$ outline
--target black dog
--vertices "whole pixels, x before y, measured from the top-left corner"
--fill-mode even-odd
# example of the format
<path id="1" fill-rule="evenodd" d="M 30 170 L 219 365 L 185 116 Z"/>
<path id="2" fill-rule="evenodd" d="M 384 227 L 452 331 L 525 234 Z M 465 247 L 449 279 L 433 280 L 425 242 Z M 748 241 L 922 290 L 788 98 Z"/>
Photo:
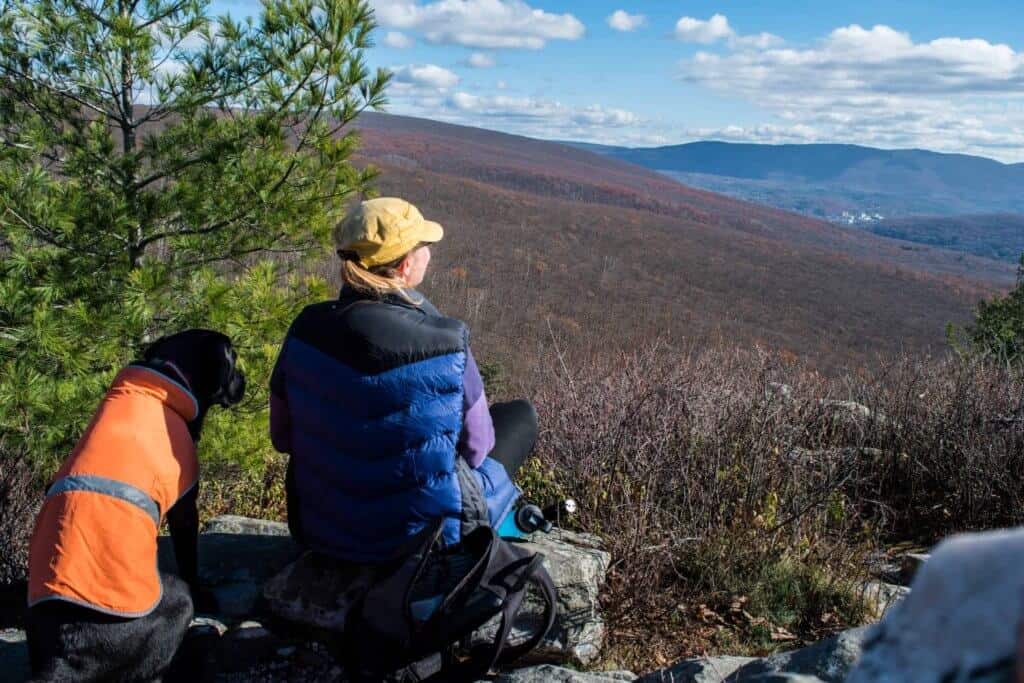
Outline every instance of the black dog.
<path id="1" fill-rule="evenodd" d="M 135 617 L 93 608 L 92 604 L 60 596 L 43 598 L 28 609 L 27 632 L 34 680 L 105 681 L 109 680 L 144 681 L 159 680 L 167 671 L 193 617 L 194 605 L 202 611 L 214 611 L 213 599 L 199 586 L 197 549 L 199 524 L 197 508 L 198 482 L 165 512 L 181 577 L 160 573 L 160 601 L 147 613 Z M 140 373 L 156 372 L 163 387 L 171 383 L 186 390 L 178 395 L 194 397 L 194 417 L 186 423 L 189 436 L 197 443 L 207 411 L 214 405 L 231 406 L 240 402 L 245 390 L 245 377 L 237 367 L 237 356 L 228 337 L 216 332 L 196 329 L 165 337 L 148 348 L 143 359 L 129 367 Z M 38 522 L 32 550 L 40 552 L 40 565 L 46 565 L 47 542 Z M 53 497 L 58 480 L 47 495 Z M 93 488 L 86 495 L 96 495 Z"/>

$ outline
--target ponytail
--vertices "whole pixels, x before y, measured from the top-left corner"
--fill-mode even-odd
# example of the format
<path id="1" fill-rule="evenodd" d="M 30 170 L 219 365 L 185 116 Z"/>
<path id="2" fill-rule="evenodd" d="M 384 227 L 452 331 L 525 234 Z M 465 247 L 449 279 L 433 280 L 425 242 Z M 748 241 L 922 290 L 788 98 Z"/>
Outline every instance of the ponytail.
<path id="1" fill-rule="evenodd" d="M 338 254 L 341 259 L 340 275 L 345 287 L 349 287 L 361 293 L 372 295 L 378 298 L 383 298 L 390 294 L 396 295 L 415 305 L 420 303 L 412 298 L 408 292 L 404 281 L 398 273 L 398 268 L 407 254 L 387 264 L 366 268 L 361 264 L 358 256 L 355 252 L 339 250 Z"/>

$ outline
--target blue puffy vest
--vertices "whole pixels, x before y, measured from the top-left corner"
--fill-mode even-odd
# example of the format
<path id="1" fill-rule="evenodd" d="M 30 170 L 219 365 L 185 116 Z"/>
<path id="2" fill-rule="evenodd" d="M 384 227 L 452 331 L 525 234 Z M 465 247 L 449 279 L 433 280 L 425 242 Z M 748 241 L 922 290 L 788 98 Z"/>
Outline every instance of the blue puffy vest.
<path id="1" fill-rule="evenodd" d="M 468 332 L 463 322 L 442 316 L 425 299 L 418 307 L 394 297 L 379 301 L 345 291 L 340 299 L 308 306 L 293 323 L 275 369 L 271 389 L 287 400 L 291 433 L 289 512 L 301 542 L 313 550 L 356 563 L 389 560 L 408 538 L 418 533 L 430 520 L 445 517 L 444 540 L 455 545 L 463 533 L 480 522 L 498 526 L 512 507 L 519 493 L 501 464 L 489 458 L 475 471 L 456 452 L 463 419 L 463 388 Z"/>

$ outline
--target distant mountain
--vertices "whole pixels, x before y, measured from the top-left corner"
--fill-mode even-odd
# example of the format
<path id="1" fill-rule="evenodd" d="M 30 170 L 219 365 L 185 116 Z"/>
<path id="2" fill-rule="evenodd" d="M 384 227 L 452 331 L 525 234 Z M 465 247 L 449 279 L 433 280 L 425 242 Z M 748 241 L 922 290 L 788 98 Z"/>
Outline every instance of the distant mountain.
<path id="1" fill-rule="evenodd" d="M 434 250 L 433 273 L 424 290 L 443 309 L 469 322 L 480 357 L 498 359 L 520 377 L 538 369 L 538 358 L 557 352 L 592 359 L 623 349 L 647 348 L 658 338 L 673 344 L 758 344 L 795 353 L 827 368 L 874 361 L 876 354 L 944 348 L 944 324 L 968 320 L 977 299 L 1009 286 L 1015 273 L 1010 264 L 841 228 L 826 222 L 688 187 L 649 169 L 578 148 L 506 134 L 406 117 L 375 114 L 359 116 L 360 158 L 381 168 L 379 191 L 406 197 L 446 226 L 446 239 Z"/>
<path id="2" fill-rule="evenodd" d="M 920 214 L 941 215 L 1024 212 L 1024 164 L 1005 164 L 986 158 L 957 154 L 945 154 L 922 150 L 885 150 L 853 145 L 823 144 L 795 145 L 741 144 L 709 141 L 653 148 L 630 148 L 571 143 L 579 147 L 666 173 L 685 183 L 737 197 L 840 222 L 856 223 L 877 220 L 876 214 L 888 219 Z"/>

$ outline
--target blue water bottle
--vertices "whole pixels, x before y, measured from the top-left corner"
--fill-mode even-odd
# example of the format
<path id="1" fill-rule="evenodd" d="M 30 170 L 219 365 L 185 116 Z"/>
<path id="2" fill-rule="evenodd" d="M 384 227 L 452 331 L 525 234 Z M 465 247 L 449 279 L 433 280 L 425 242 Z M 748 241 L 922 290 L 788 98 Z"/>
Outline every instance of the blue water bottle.
<path id="1" fill-rule="evenodd" d="M 524 539 L 530 534 L 536 531 L 550 532 L 552 528 L 552 523 L 546 520 L 540 508 L 536 505 L 527 503 L 519 506 L 507 515 L 497 530 L 499 537 L 515 539 Z"/>

